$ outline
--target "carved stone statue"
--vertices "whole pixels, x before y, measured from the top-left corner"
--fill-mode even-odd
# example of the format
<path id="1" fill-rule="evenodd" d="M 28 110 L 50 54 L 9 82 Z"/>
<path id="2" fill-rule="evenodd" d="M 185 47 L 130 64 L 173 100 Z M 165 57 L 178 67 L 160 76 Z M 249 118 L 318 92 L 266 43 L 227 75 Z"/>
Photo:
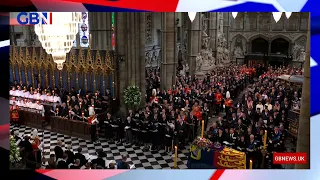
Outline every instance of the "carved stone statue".
<path id="1" fill-rule="evenodd" d="M 305 49 L 302 49 L 300 54 L 300 58 L 299 61 L 303 61 L 301 62 L 305 61 L 305 58 L 306 54 L 304 50 Z"/>
<path id="2" fill-rule="evenodd" d="M 216 64 L 219 65 L 224 65 L 230 63 L 229 51 L 227 47 L 227 41 L 223 34 L 221 32 L 218 36 L 217 53 L 217 59 Z"/>
<path id="3" fill-rule="evenodd" d="M 188 73 L 190 69 L 188 64 L 186 64 L 184 68 L 185 68 L 185 72 Z"/>
<path id="4" fill-rule="evenodd" d="M 237 46 L 234 51 L 233 54 L 235 58 L 242 58 L 244 54 L 242 50 L 239 46 Z"/>
<path id="5" fill-rule="evenodd" d="M 200 53 L 199 52 L 196 58 L 196 71 L 200 71 L 203 69 L 201 69 L 203 61 L 202 63 L 202 57 Z"/>
<path id="6" fill-rule="evenodd" d="M 185 66 L 184 64 L 182 69 L 181 69 L 179 74 L 182 76 L 185 76 L 186 75 Z"/>
<path id="7" fill-rule="evenodd" d="M 305 57 L 305 51 L 303 46 L 301 45 L 295 44 L 292 50 L 292 52 L 293 56 L 292 54 L 293 61 L 304 61 Z"/>
<path id="8" fill-rule="evenodd" d="M 208 20 L 204 14 L 201 14 L 201 21 L 202 27 L 201 28 L 202 32 L 202 36 L 208 36 L 206 32 L 208 28 L 207 21 L 208 23 Z"/>

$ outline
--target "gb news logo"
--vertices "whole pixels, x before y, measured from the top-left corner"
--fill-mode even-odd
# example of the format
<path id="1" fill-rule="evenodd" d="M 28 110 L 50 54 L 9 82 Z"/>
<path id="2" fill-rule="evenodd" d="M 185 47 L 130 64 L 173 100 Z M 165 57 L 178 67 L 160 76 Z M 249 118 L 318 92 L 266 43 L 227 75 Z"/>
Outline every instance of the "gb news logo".
<path id="1" fill-rule="evenodd" d="M 18 24 L 23 25 L 29 25 L 46 24 L 52 24 L 52 12 L 19 12 L 17 16 L 17 20 Z"/>

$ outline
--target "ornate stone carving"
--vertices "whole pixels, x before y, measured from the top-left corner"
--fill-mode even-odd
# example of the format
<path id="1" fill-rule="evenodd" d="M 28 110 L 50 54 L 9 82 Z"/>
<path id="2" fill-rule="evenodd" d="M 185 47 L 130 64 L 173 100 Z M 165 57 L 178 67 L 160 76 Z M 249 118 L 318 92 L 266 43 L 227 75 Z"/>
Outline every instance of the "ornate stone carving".
<path id="1" fill-rule="evenodd" d="M 243 58 L 244 56 L 244 52 L 246 49 L 246 44 L 243 38 L 241 37 L 243 36 L 238 36 L 236 37 L 235 38 L 235 39 L 233 43 L 234 43 L 232 47 L 232 53 L 233 51 L 232 57 L 233 55 L 233 60 L 236 60 L 236 58 Z"/>
<path id="2" fill-rule="evenodd" d="M 206 36 L 205 35 L 202 39 L 202 48 L 196 58 L 196 74 L 204 74 L 212 70 L 215 66 L 215 58 L 213 57 L 212 50 L 209 46 L 210 42 L 210 37 Z"/>
<path id="3" fill-rule="evenodd" d="M 252 38 L 260 35 L 267 38 L 269 41 L 272 39 L 277 36 L 281 36 L 285 37 L 289 39 L 293 42 L 294 42 L 297 37 L 301 37 L 301 36 L 305 35 L 305 33 L 289 32 L 262 32 L 264 33 L 258 32 L 250 32 L 234 31 L 230 31 L 229 35 L 230 37 L 230 39 L 232 39 L 237 36 L 240 35 L 244 37 L 246 41 L 248 41 Z"/>
<path id="4" fill-rule="evenodd" d="M 146 68 L 150 68 L 159 67 L 160 65 L 160 59 L 159 57 L 160 53 L 160 49 L 156 49 L 154 46 L 153 48 L 145 53 L 145 58 Z"/>
<path id="5" fill-rule="evenodd" d="M 297 38 L 294 43 L 294 45 L 292 49 L 292 55 L 293 61 L 304 61 L 305 59 L 305 52 L 307 37 L 305 36 L 300 36 L 302 37 Z"/>
<path id="6" fill-rule="evenodd" d="M 208 27 L 207 22 L 208 22 L 208 18 L 206 17 L 204 13 L 201 14 L 201 18 L 202 24 L 201 22 L 202 26 L 201 28 L 202 30 L 202 36 L 208 36 L 207 33 L 206 34 L 208 28 L 206 27 Z"/>
<path id="7" fill-rule="evenodd" d="M 269 31 L 270 25 L 270 13 L 259 13 L 260 17 L 259 15 L 259 20 L 258 27 L 259 25 L 259 30 L 264 31 Z"/>
<path id="8" fill-rule="evenodd" d="M 187 72 L 188 74 L 189 70 L 189 65 L 187 64 L 185 65 L 182 66 L 184 67 L 180 70 L 179 74 L 182 76 L 185 76 Z"/>
<path id="9" fill-rule="evenodd" d="M 216 64 L 218 65 L 222 65 L 230 63 L 229 50 L 227 48 L 227 41 L 223 33 L 222 33 L 218 35 L 217 53 L 217 59 Z"/>
<path id="10" fill-rule="evenodd" d="M 149 44 L 153 42 L 153 19 L 152 14 L 153 13 L 149 12 L 144 13 L 146 14 L 146 21 L 145 25 L 146 23 L 145 32 L 145 38 L 146 44 Z"/>
<path id="11" fill-rule="evenodd" d="M 292 49 L 292 55 L 293 61 L 304 61 L 305 52 L 303 51 L 305 51 L 303 46 L 298 44 L 295 44 Z"/>

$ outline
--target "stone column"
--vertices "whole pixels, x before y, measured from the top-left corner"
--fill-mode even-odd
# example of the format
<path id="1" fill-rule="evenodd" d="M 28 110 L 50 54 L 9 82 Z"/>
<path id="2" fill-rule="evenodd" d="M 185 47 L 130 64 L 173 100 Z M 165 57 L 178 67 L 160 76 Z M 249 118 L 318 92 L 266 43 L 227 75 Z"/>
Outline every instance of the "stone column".
<path id="1" fill-rule="evenodd" d="M 209 35 L 211 39 L 211 43 L 210 44 L 213 51 L 216 51 L 216 40 L 215 42 L 217 35 L 216 37 L 217 27 L 217 13 L 215 12 L 210 12 L 209 15 L 209 23 L 208 28 L 209 32 L 208 36 Z"/>
<path id="2" fill-rule="evenodd" d="M 104 50 L 108 49 L 106 48 L 111 49 L 111 31 L 112 33 L 111 24 L 111 13 L 109 12 L 91 12 L 93 13 L 89 13 L 89 23 L 90 33 L 92 36 L 90 40 L 91 41 L 92 49 Z"/>
<path id="3" fill-rule="evenodd" d="M 122 112 L 125 112 L 125 105 L 123 99 L 123 92 L 125 88 L 130 85 L 134 85 L 139 86 L 142 94 L 142 106 L 145 102 L 145 94 L 146 90 L 145 83 L 145 60 L 144 56 L 145 42 L 145 13 L 117 13 L 116 22 L 116 53 L 118 56 L 123 58 L 123 61 L 119 62 L 119 71 L 118 69 L 119 78 L 118 82 L 119 88 L 120 108 Z"/>
<path id="4" fill-rule="evenodd" d="M 188 62 L 190 69 L 190 73 L 192 76 L 195 72 L 196 68 L 196 58 L 199 52 L 200 52 L 201 46 L 202 33 L 201 30 L 201 13 L 197 13 L 197 14 L 193 22 L 191 22 L 190 21 L 191 25 L 188 32 Z"/>
<path id="5" fill-rule="evenodd" d="M 127 13 L 121 12 L 115 14 L 116 18 L 115 24 L 116 28 L 115 30 L 116 36 L 115 35 L 116 41 L 116 52 L 117 58 L 116 60 L 118 64 L 118 68 L 115 73 L 118 73 L 118 79 L 116 80 L 116 84 L 118 87 L 118 95 L 120 103 L 120 108 L 121 112 L 125 112 L 126 108 L 124 103 L 123 94 L 124 96 L 123 91 L 126 87 L 128 85 L 127 82 L 127 76 L 126 61 L 128 61 L 128 56 L 126 53 L 126 47 L 127 49 L 126 40 L 126 33 L 127 26 L 126 19 Z"/>
<path id="6" fill-rule="evenodd" d="M 146 24 L 145 26 L 146 20 L 146 13 L 144 12 L 139 12 L 141 13 L 137 13 L 139 20 L 140 27 L 140 31 L 138 31 L 140 38 L 140 44 L 138 44 L 139 50 L 139 58 L 138 56 L 139 63 L 137 63 L 138 65 L 138 70 L 140 79 L 139 86 L 142 94 L 141 105 L 142 106 L 144 106 L 146 101 L 146 95 L 145 97 L 146 92 L 146 88 L 145 65 L 145 46 L 146 42 L 145 37 L 146 37 L 145 32 L 146 34 L 145 30 Z"/>
<path id="7" fill-rule="evenodd" d="M 177 62 L 176 31 L 176 26 L 175 22 L 176 18 L 176 13 L 161 13 L 162 28 L 161 35 L 161 89 L 168 89 L 172 87 L 175 83 L 176 70 Z"/>

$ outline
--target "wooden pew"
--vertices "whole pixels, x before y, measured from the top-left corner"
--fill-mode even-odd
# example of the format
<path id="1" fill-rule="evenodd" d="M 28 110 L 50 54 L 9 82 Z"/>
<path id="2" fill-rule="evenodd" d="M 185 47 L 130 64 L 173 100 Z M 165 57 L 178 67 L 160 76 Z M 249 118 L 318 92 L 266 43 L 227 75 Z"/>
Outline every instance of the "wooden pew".
<path id="1" fill-rule="evenodd" d="M 19 110 L 19 114 L 20 120 L 21 125 L 30 126 L 28 127 L 37 128 L 42 128 L 42 115 L 40 113 L 34 112 L 23 110 Z"/>
<path id="2" fill-rule="evenodd" d="M 51 130 L 52 131 L 63 134 L 76 137 L 82 138 L 88 140 L 92 139 L 91 138 L 90 130 L 90 126 L 87 122 L 83 122 L 78 120 L 72 120 L 55 116 L 51 116 L 50 118 Z"/>

